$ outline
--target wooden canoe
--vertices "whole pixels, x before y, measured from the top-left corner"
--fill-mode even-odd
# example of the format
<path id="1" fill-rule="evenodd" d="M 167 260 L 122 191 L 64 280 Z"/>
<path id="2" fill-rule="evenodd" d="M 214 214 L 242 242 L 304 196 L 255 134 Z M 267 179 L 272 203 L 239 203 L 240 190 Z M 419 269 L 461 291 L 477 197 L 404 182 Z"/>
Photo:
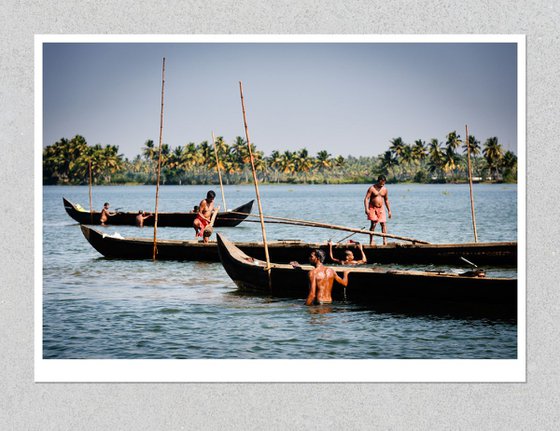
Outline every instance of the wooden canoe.
<path id="1" fill-rule="evenodd" d="M 475 316 L 480 314 L 516 316 L 517 308 L 517 278 L 505 278 L 476 277 L 452 273 L 394 270 L 371 267 L 336 267 L 336 271 L 349 270 L 348 286 L 345 288 L 335 282 L 333 289 L 333 300 L 343 300 L 368 305 L 383 305 L 394 311 L 409 310 L 465 311 Z M 308 271 L 313 267 L 307 264 L 295 269 L 291 264 L 271 263 L 270 279 L 265 269 L 266 262 L 250 257 L 221 234 L 217 234 L 218 249 L 223 267 L 239 289 L 279 297 L 306 298 L 308 293 Z"/>
<path id="2" fill-rule="evenodd" d="M 412 264 L 410 263 L 466 265 L 461 256 L 478 265 L 515 266 L 517 262 L 517 242 L 500 242 L 496 243 L 435 244 L 420 244 L 390 243 L 385 246 L 362 246 L 369 263 L 393 263 Z M 108 258 L 125 259 L 152 259 L 153 247 L 153 238 L 116 238 L 82 224 L 81 229 L 86 239 L 99 253 Z M 158 241 L 158 260 L 186 260 L 219 261 L 217 245 L 215 241 L 204 244 L 191 240 L 159 240 Z M 288 241 L 269 241 L 269 252 L 272 260 L 282 263 L 293 261 L 306 262 L 311 249 L 319 248 L 325 251 L 328 257 L 328 245 L 324 243 L 308 243 L 290 240 Z M 265 259 L 262 242 L 246 242 L 237 244 L 244 252 L 259 259 Z M 352 250 L 356 256 L 360 256 L 354 245 L 346 244 L 333 248 L 334 257 L 342 257 L 345 250 Z"/>
<path id="3" fill-rule="evenodd" d="M 252 209 L 254 199 L 228 212 L 219 212 L 214 225 L 216 227 L 232 227 L 237 225 L 247 218 Z M 192 227 L 197 213 L 192 212 L 158 212 L 158 227 Z M 63 197 L 64 208 L 70 217 L 81 224 L 100 225 L 100 212 L 96 211 L 91 213 L 80 206 L 71 202 Z M 136 225 L 136 220 L 137 212 L 117 212 L 115 216 L 109 218 L 108 225 Z M 144 226 L 153 226 L 154 222 L 154 217 L 149 217 L 144 222 Z M 247 215 L 238 214 L 243 213 Z"/>

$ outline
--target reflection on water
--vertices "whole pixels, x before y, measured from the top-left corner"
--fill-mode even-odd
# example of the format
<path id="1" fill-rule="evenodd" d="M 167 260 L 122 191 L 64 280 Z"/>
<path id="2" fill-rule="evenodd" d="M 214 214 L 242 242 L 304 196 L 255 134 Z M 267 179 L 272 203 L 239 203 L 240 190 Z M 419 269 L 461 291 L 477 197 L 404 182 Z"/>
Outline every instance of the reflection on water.
<path id="1" fill-rule="evenodd" d="M 264 358 L 328 359 L 336 358 L 515 358 L 517 350 L 517 326 L 512 321 L 439 313 L 397 313 L 382 304 L 367 308 L 342 301 L 328 305 L 305 307 L 304 299 L 271 297 L 239 292 L 219 263 L 156 261 L 125 261 L 103 259 L 84 239 L 78 225 L 65 214 L 62 203 L 62 195 L 85 206 L 88 199 L 88 187 L 45 187 L 43 215 L 43 332 L 45 358 Z M 436 242 L 472 242 L 468 185 L 389 185 L 393 217 L 388 224 L 390 233 Z M 367 185 L 317 186 L 261 186 L 264 213 L 284 217 L 307 219 L 360 228 L 364 225 L 363 200 Z M 475 185 L 478 232 L 481 241 L 517 240 L 516 187 L 511 185 Z M 98 210 L 106 200 L 115 208 L 154 210 L 154 187 L 112 187 L 94 187 L 94 205 Z M 163 186 L 160 190 L 159 210 L 164 211 L 186 211 L 203 198 L 209 186 Z M 274 224 L 266 226 L 268 239 L 292 238 L 315 242 L 343 238 L 346 233 L 319 229 Z M 243 223 L 237 227 L 217 229 L 235 240 L 258 240 L 261 235 L 258 223 Z M 227 201 L 236 206 L 253 198 L 254 188 L 250 186 L 226 186 Z M 123 236 L 152 237 L 153 229 L 122 226 L 109 226 L 102 229 L 109 234 L 118 233 Z M 193 229 L 159 228 L 157 238 L 190 239 L 195 235 Z M 515 276 L 515 268 L 487 268 L 488 276 Z M 463 264 L 458 266 L 432 269 L 464 270 Z M 368 241 L 356 235 L 352 239 Z M 414 269 L 428 269 L 425 264 Z"/>

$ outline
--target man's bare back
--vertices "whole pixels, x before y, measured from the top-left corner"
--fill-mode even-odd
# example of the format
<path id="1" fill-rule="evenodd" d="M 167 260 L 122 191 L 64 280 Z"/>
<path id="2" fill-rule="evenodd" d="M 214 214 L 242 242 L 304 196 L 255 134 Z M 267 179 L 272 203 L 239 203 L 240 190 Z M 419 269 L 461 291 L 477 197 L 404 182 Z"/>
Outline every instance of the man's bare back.
<path id="1" fill-rule="evenodd" d="M 327 304 L 332 302 L 332 290 L 334 282 L 335 281 L 344 286 L 347 286 L 348 282 L 348 270 L 344 271 L 344 277 L 340 278 L 332 268 L 325 267 L 322 263 L 324 259 L 324 254 L 313 251 L 310 257 L 310 262 L 316 267 L 309 272 L 309 279 L 310 287 L 306 305 L 321 304 Z"/>

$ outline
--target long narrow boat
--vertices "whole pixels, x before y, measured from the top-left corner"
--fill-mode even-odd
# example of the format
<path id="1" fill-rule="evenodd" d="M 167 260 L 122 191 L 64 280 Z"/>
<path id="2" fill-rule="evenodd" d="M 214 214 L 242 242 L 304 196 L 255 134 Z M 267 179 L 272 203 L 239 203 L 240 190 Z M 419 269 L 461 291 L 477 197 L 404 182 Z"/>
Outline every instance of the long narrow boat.
<path id="1" fill-rule="evenodd" d="M 517 279 L 484 277 L 454 273 L 391 270 L 367 267 L 340 267 L 340 270 L 349 270 L 348 286 L 345 288 L 335 282 L 333 289 L 333 298 L 368 305 L 389 305 L 389 309 L 394 311 L 419 309 L 424 310 L 440 310 L 465 311 L 474 315 L 482 314 L 515 316 L 517 309 Z M 309 286 L 308 271 L 313 268 L 309 265 L 303 265 L 298 268 L 288 264 L 271 263 L 270 280 L 266 269 L 266 262 L 249 256 L 222 235 L 217 233 L 218 250 L 223 267 L 239 289 L 279 297 L 287 297 L 306 298 Z"/>
<path id="2" fill-rule="evenodd" d="M 369 263 L 400 263 L 404 264 L 415 263 L 465 265 L 462 257 L 478 265 L 499 265 L 514 266 L 517 262 L 517 242 L 504 242 L 499 243 L 435 244 L 418 244 L 390 243 L 385 246 L 362 246 Z M 81 229 L 86 239 L 99 253 L 108 258 L 127 259 L 152 259 L 153 249 L 153 238 L 115 237 L 82 224 Z M 215 240 L 205 244 L 192 240 L 158 240 L 158 260 L 188 260 L 219 261 L 218 249 Z M 269 241 L 269 252 L 272 260 L 278 262 L 307 261 L 310 250 L 317 248 L 323 249 L 328 254 L 328 245 L 324 243 L 308 243 L 290 240 L 288 241 Z M 260 259 L 264 259 L 263 243 L 255 242 L 245 242 L 237 244 L 245 253 Z M 342 257 L 345 250 L 352 250 L 354 254 L 358 253 L 354 245 L 346 244 L 333 248 L 333 255 Z"/>
<path id="3" fill-rule="evenodd" d="M 252 210 L 254 200 L 252 200 L 236 208 L 231 211 L 218 213 L 214 226 L 219 227 L 231 227 L 236 226 L 244 220 Z M 158 227 L 192 227 L 197 213 L 192 212 L 158 212 Z M 91 213 L 79 205 L 71 202 L 63 197 L 64 208 L 70 217 L 81 224 L 100 225 L 100 212 L 95 211 Z M 114 216 L 110 217 L 108 225 L 136 225 L 136 220 L 137 212 L 117 212 Z M 153 226 L 155 218 L 151 217 L 144 221 L 144 226 Z"/>

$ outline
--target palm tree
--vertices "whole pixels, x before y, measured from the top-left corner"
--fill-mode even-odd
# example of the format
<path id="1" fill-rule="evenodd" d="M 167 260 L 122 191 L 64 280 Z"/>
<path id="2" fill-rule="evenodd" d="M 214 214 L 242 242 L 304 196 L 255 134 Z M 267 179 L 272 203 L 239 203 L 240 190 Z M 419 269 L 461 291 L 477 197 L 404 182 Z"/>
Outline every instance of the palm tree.
<path id="1" fill-rule="evenodd" d="M 456 153 L 456 149 L 461 145 L 460 135 L 457 135 L 456 131 L 452 131 L 446 135 L 445 152 L 443 169 L 446 174 L 448 174 L 456 170 L 459 165 L 459 158 Z"/>
<path id="2" fill-rule="evenodd" d="M 395 176 L 395 172 L 394 171 L 396 167 L 397 167 L 399 163 L 397 158 L 391 150 L 387 150 L 381 157 L 381 170 L 383 174 L 387 176 L 391 173 Z"/>
<path id="3" fill-rule="evenodd" d="M 455 131 L 448 133 L 446 143 L 445 142 L 446 148 L 450 149 L 454 152 L 461 144 L 460 135 L 457 135 L 456 131 Z"/>
<path id="4" fill-rule="evenodd" d="M 331 154 L 324 150 L 318 152 L 315 161 L 316 161 L 316 165 L 319 171 L 319 172 L 323 173 L 324 170 L 332 167 L 333 163 L 331 159 Z"/>
<path id="5" fill-rule="evenodd" d="M 268 158 L 267 165 L 273 170 L 275 178 L 275 182 L 279 183 L 279 175 L 282 169 L 281 165 L 282 161 L 281 155 L 280 155 L 279 151 L 275 150 L 274 150 Z"/>
<path id="6" fill-rule="evenodd" d="M 413 147 L 410 145 L 405 144 L 401 155 L 401 159 L 403 167 L 404 172 L 403 172 L 406 176 L 407 172 L 409 177 L 413 175 L 413 172 L 409 172 L 409 170 L 414 162 Z"/>
<path id="7" fill-rule="evenodd" d="M 315 163 L 313 158 L 309 157 L 308 149 L 304 148 L 295 154 L 295 169 L 303 174 L 304 182 L 307 182 L 307 175 Z"/>
<path id="8" fill-rule="evenodd" d="M 157 150 L 154 145 L 154 141 L 149 139 L 145 141 L 144 146 L 142 150 L 143 155 L 146 160 L 149 161 L 153 162 L 156 158 L 157 154 Z"/>
<path id="9" fill-rule="evenodd" d="M 460 158 L 456 152 L 448 145 L 444 152 L 443 163 L 442 167 L 444 172 L 447 174 L 454 171 L 459 165 Z"/>
<path id="10" fill-rule="evenodd" d="M 123 155 L 118 153 L 118 146 L 110 145 L 106 145 L 102 152 L 102 166 L 106 181 L 109 183 L 111 182 L 111 175 L 120 171 L 122 167 L 123 161 Z"/>
<path id="11" fill-rule="evenodd" d="M 502 147 L 498 142 L 498 137 L 492 137 L 487 139 L 484 145 L 483 153 L 488 165 L 492 179 L 496 179 L 498 173 L 498 169 L 502 160 L 503 156 L 503 152 Z"/>
<path id="12" fill-rule="evenodd" d="M 394 154 L 397 164 L 400 163 L 400 159 L 404 151 L 405 145 L 401 137 L 398 137 L 391 140 L 391 145 L 389 149 Z"/>
<path id="13" fill-rule="evenodd" d="M 415 144 L 412 149 L 412 155 L 414 162 L 422 163 L 422 162 L 426 157 L 426 147 L 425 142 L 420 139 L 419 139 L 415 141 Z"/>
<path id="14" fill-rule="evenodd" d="M 476 139 L 474 135 L 469 135 L 468 140 L 468 145 L 464 143 L 463 146 L 464 150 L 462 151 L 466 154 L 469 149 L 470 151 L 473 175 L 477 175 L 479 168 L 479 159 L 478 155 L 479 155 L 481 151 L 480 142 Z"/>
<path id="15" fill-rule="evenodd" d="M 288 150 L 281 155 L 281 163 L 280 163 L 282 170 L 282 172 L 291 176 L 294 174 L 295 170 L 295 166 L 294 153 Z"/>
<path id="16" fill-rule="evenodd" d="M 428 157 L 429 155 L 428 168 L 432 174 L 436 174 L 437 177 L 441 179 L 443 172 L 444 159 L 444 155 L 443 150 L 440 143 L 437 138 L 432 138 L 428 147 Z"/>
<path id="17" fill-rule="evenodd" d="M 502 175 L 505 180 L 510 181 L 515 181 L 517 178 L 517 157 L 512 151 L 507 151 L 504 155 L 502 162 L 502 166 L 503 170 Z"/>

